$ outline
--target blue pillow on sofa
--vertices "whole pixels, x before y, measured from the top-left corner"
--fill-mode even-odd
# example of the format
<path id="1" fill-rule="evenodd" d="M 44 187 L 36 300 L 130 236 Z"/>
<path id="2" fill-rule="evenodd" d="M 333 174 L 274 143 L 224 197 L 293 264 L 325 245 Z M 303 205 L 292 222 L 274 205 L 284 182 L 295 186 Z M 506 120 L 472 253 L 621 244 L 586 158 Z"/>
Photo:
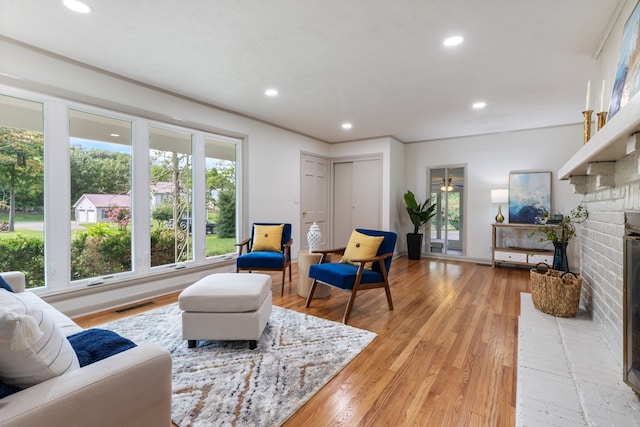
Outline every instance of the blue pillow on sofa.
<path id="1" fill-rule="evenodd" d="M 67 337 L 77 355 L 80 367 L 85 366 L 137 346 L 136 344 L 112 331 L 103 329 L 91 328 Z"/>
<path id="2" fill-rule="evenodd" d="M 0 383 L 0 399 L 1 399 L 17 392 L 21 390 L 21 389 L 17 387 L 12 385 L 8 385 L 1 382 Z"/>
<path id="3" fill-rule="evenodd" d="M 14 292 L 14 290 L 12 288 L 0 274 L 0 288 L 3 288 L 9 291 L 10 292 Z"/>

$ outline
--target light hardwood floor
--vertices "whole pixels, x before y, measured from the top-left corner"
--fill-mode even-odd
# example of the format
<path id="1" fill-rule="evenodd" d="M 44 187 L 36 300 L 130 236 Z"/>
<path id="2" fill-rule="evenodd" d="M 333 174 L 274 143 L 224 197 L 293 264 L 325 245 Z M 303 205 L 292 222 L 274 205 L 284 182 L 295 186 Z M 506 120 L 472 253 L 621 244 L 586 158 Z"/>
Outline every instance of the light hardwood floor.
<path id="1" fill-rule="evenodd" d="M 415 261 L 402 257 L 393 261 L 390 276 L 394 310 L 389 312 L 383 290 L 364 291 L 358 295 L 349 325 L 375 332 L 379 335 L 365 350 L 290 418 L 283 426 L 513 426 L 515 422 L 517 327 L 521 292 L 529 292 L 529 274 L 527 269 L 494 268 L 471 263 L 426 259 Z M 287 281 L 284 297 L 280 296 L 280 275 L 274 273 L 273 304 L 336 321 L 341 321 L 348 293 L 334 290 L 328 299 L 314 300 L 309 310 L 304 307 L 305 300 L 296 294 L 296 265 L 293 266 L 294 280 L 290 288 Z M 75 319 L 82 327 L 90 327 L 147 309 L 141 308 L 119 315 L 109 312 Z M 156 305 L 176 302 L 175 294 L 155 299 Z"/>

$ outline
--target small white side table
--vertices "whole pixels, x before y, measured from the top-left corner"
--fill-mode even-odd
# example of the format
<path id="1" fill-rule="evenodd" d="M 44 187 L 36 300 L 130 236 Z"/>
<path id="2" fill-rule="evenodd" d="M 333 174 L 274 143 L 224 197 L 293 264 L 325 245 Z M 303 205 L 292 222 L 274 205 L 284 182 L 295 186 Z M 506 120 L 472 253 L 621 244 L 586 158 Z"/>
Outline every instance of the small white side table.
<path id="1" fill-rule="evenodd" d="M 307 250 L 301 250 L 298 254 L 298 273 L 297 292 L 300 297 L 307 298 L 313 279 L 308 277 L 309 269 L 312 264 L 318 264 L 321 258 L 321 254 L 311 253 Z M 318 283 L 314 294 L 314 298 L 326 298 L 330 296 L 331 288 L 326 285 Z"/>

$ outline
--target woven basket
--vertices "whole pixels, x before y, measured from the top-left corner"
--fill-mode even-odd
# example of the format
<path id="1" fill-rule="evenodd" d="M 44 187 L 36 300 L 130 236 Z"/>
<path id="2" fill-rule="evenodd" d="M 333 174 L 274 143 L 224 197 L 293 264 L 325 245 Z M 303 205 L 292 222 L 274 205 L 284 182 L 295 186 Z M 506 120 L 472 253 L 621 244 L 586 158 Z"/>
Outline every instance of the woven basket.
<path id="1" fill-rule="evenodd" d="M 532 300 L 536 309 L 548 314 L 559 317 L 575 317 L 578 313 L 581 291 L 581 285 L 582 279 L 577 275 L 571 272 L 564 272 L 551 269 L 548 265 L 542 263 L 530 270 Z"/>

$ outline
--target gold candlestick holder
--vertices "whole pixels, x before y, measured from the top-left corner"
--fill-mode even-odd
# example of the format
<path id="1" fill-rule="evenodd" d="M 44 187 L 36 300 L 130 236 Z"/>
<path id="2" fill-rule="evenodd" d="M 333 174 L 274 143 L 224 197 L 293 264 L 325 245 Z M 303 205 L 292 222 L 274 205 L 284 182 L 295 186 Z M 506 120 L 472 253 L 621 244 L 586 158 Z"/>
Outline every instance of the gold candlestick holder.
<path id="1" fill-rule="evenodd" d="M 590 140 L 591 134 L 591 124 L 592 118 L 591 120 L 593 110 L 587 110 L 582 112 L 584 119 L 584 144 L 585 144 Z"/>
<path id="2" fill-rule="evenodd" d="M 597 130 L 599 131 L 606 123 L 607 119 L 607 115 L 608 113 L 604 111 L 597 113 Z"/>

